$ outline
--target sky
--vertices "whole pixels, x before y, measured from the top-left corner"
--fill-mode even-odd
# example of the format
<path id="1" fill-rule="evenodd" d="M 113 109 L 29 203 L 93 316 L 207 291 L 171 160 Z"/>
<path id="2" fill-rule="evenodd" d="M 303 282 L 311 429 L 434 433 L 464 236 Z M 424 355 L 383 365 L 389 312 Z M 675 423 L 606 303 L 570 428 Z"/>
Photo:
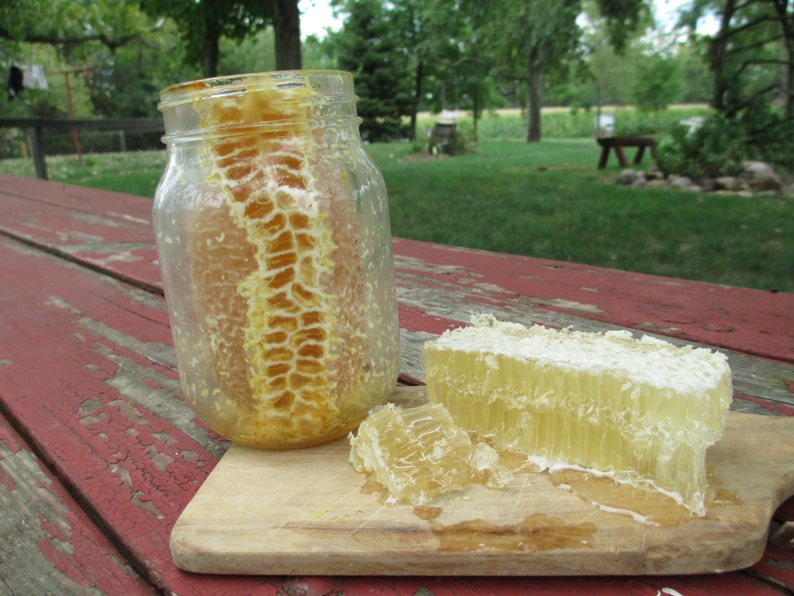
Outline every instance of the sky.
<path id="1" fill-rule="evenodd" d="M 329 0 L 299 0 L 299 7 L 301 14 L 301 33 L 304 38 L 309 35 L 316 35 L 324 38 L 326 28 L 339 29 L 342 24 L 340 20 L 334 18 Z M 678 10 L 681 5 L 688 4 L 688 0 L 654 0 L 656 14 L 660 21 L 666 24 L 666 28 L 671 28 L 677 18 Z M 701 33 L 709 33 L 715 31 L 716 21 L 712 19 L 701 23 L 699 29 Z"/>
<path id="2" fill-rule="evenodd" d="M 305 38 L 310 35 L 315 35 L 319 37 L 324 37 L 326 28 L 330 26 L 334 30 L 341 28 L 342 24 L 340 20 L 334 18 L 329 0 L 299 0 L 299 9 L 301 13 L 301 19 L 300 23 L 301 31 L 301 36 Z"/>

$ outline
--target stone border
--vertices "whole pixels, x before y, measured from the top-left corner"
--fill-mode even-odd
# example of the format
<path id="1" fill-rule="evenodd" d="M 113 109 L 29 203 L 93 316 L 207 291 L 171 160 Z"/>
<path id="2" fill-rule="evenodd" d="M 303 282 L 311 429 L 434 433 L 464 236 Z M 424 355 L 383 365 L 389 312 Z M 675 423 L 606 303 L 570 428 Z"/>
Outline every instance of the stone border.
<path id="1" fill-rule="evenodd" d="M 621 170 L 616 179 L 617 184 L 639 188 L 664 187 L 693 192 L 714 192 L 749 197 L 759 195 L 778 194 L 782 196 L 794 198 L 794 184 L 788 183 L 767 164 L 763 162 L 753 161 L 748 161 L 742 174 L 738 176 L 724 176 L 713 179 L 707 179 L 693 180 L 688 177 L 671 174 L 666 176 L 660 170 L 653 168 L 643 172 L 629 168 Z"/>

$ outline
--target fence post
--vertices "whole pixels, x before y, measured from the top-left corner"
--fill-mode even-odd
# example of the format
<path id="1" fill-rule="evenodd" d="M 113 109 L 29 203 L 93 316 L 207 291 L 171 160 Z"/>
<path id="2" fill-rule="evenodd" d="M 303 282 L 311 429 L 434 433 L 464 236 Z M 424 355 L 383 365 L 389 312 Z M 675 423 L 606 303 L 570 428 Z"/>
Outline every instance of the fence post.
<path id="1" fill-rule="evenodd" d="M 28 129 L 36 175 L 37 178 L 47 180 L 48 178 L 45 154 L 43 140 L 43 125 L 40 123 Z"/>

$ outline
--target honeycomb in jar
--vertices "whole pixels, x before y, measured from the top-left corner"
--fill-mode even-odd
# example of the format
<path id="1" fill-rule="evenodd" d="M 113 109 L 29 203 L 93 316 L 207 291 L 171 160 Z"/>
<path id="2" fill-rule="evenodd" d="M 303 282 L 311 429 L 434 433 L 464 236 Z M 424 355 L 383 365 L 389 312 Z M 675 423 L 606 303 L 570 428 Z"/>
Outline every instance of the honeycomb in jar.
<path id="1" fill-rule="evenodd" d="M 366 414 L 371 373 L 364 294 L 364 274 L 359 257 L 359 233 L 350 186 L 327 174 L 333 166 L 326 158 L 309 125 L 309 103 L 301 100 L 317 92 L 307 86 L 280 88 L 278 102 L 268 93 L 256 90 L 198 106 L 202 128 L 210 129 L 236 122 L 234 135 L 217 135 L 206 138 L 205 167 L 210 171 L 209 184 L 216 194 L 192 214 L 189 236 L 191 277 L 195 286 L 197 309 L 208 343 L 212 382 L 193 389 L 201 405 L 226 422 L 218 431 L 238 442 L 277 448 L 306 445 L 342 436 Z M 270 129 L 261 124 L 276 121 L 279 125 Z"/>

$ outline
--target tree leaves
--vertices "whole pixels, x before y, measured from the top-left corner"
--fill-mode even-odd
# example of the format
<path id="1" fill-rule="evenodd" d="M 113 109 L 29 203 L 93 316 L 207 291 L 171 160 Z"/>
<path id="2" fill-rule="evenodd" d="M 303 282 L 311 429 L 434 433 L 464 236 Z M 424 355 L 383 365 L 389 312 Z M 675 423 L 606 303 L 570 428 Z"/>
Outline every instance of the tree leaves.
<path id="1" fill-rule="evenodd" d="M 213 76 L 217 73 L 219 40 L 223 36 L 232 39 L 241 39 L 262 29 L 272 16 L 272 3 L 259 0 L 140 0 L 140 6 L 145 12 L 154 17 L 168 17 L 177 23 L 179 35 L 185 44 L 187 58 L 191 63 L 202 65 L 204 76 Z"/>

